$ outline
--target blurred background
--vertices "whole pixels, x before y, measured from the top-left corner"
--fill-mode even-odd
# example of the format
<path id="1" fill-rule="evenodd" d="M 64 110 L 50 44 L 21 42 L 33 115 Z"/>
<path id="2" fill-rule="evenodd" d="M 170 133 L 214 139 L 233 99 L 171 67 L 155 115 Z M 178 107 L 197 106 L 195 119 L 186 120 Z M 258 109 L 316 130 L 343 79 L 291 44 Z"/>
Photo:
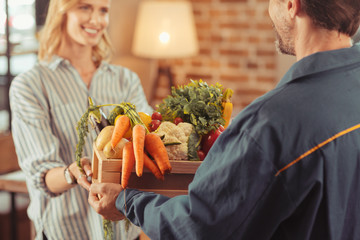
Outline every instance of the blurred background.
<path id="1" fill-rule="evenodd" d="M 170 91 L 170 86 L 186 84 L 192 79 L 197 80 L 201 79 L 211 84 L 220 83 L 225 88 L 231 88 L 235 91 L 232 99 L 234 106 L 233 117 L 255 99 L 273 88 L 287 70 L 295 61 L 295 57 L 280 55 L 276 52 L 274 45 L 275 38 L 268 12 L 268 0 L 189 0 L 184 8 L 184 15 L 180 15 L 180 4 L 176 9 L 176 20 L 160 12 L 155 15 L 162 17 L 156 23 L 154 10 L 146 10 L 144 3 L 150 0 L 113 0 L 110 15 L 110 24 L 109 31 L 115 50 L 112 62 L 129 68 L 138 74 L 142 82 L 148 100 L 154 108 Z M 49 0 L 0 0 L 0 160 L 0 178 L 19 170 L 10 132 L 11 125 L 8 92 L 11 81 L 16 75 L 29 69 L 35 64 L 38 45 L 36 37 L 36 33 L 43 25 Z M 32 229 L 26 214 L 26 208 L 29 201 L 24 184 L 24 179 L 15 176 L 16 183 L 22 186 L 24 190 L 9 189 L 9 184 L 5 181 L 0 187 L 0 239 L 31 239 Z M 146 37 L 144 42 L 138 42 L 137 35 L 141 36 L 140 15 L 146 15 L 146 11 L 153 13 L 152 25 L 144 27 L 151 33 L 164 24 L 170 29 L 180 30 L 176 33 L 161 32 L 163 37 L 159 41 L 171 41 L 171 34 L 178 34 L 176 39 L 183 37 L 178 46 L 165 43 L 172 47 L 164 50 L 160 49 L 149 53 L 147 49 L 138 49 L 135 45 L 145 46 L 150 37 Z M 180 32 L 181 28 L 192 31 L 184 33 Z M 177 47 L 180 53 L 171 54 Z M 353 39 L 359 41 L 359 33 Z M 180 0 L 173 0 L 170 2 L 185 2 Z M 146 7 L 155 7 L 153 3 Z M 172 12 L 169 5 L 167 12 Z"/>

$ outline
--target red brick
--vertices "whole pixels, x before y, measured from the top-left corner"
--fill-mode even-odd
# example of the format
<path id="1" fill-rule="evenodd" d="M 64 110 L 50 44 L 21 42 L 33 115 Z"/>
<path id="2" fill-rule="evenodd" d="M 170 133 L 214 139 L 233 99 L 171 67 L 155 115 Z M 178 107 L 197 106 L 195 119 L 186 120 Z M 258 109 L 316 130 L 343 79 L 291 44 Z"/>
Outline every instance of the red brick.
<path id="1" fill-rule="evenodd" d="M 246 97 L 246 96 L 248 97 L 250 96 L 254 98 L 255 100 L 255 98 L 260 96 L 266 93 L 266 91 L 258 89 L 253 88 L 249 88 L 245 89 L 246 88 L 241 88 L 236 90 L 235 89 L 235 93 L 238 95 Z"/>
<path id="2" fill-rule="evenodd" d="M 209 11 L 210 17 L 218 17 L 222 15 L 222 12 L 218 10 L 211 10 Z"/>
<path id="3" fill-rule="evenodd" d="M 270 57 L 275 56 L 275 50 L 264 50 L 258 49 L 256 52 L 257 56 L 264 57 Z"/>
<path id="4" fill-rule="evenodd" d="M 249 104 L 255 99 L 265 93 L 267 89 L 272 88 L 276 83 L 276 51 L 274 45 L 275 35 L 273 32 L 270 19 L 268 15 L 268 0 L 191 0 L 196 24 L 200 50 L 199 55 L 195 58 L 188 58 L 169 61 L 174 66 L 173 71 L 176 83 L 182 84 L 187 84 L 190 78 L 197 80 L 202 79 L 210 84 L 214 84 L 217 82 L 230 86 L 234 91 L 233 101 L 234 107 L 238 111 Z M 168 90 L 164 83 L 164 85 L 159 94 L 163 96 Z M 250 85 L 250 81 L 256 81 L 255 86 Z M 160 96 L 156 100 L 162 100 Z M 256 61 L 258 57 L 260 61 Z"/>
<path id="5" fill-rule="evenodd" d="M 204 55 L 211 55 L 212 50 L 208 48 L 200 48 L 199 53 L 199 54 Z"/>
<path id="6" fill-rule="evenodd" d="M 196 24 L 196 28 L 199 30 L 210 30 L 211 28 L 211 22 L 197 22 Z"/>
<path id="7" fill-rule="evenodd" d="M 230 68 L 234 68 L 238 69 L 240 67 L 240 63 L 238 62 L 230 61 L 228 64 L 228 65 Z"/>
<path id="8" fill-rule="evenodd" d="M 276 80 L 276 78 L 272 76 L 257 76 L 256 79 L 257 81 L 261 83 L 261 82 L 266 83 L 274 83 Z"/>
<path id="9" fill-rule="evenodd" d="M 247 0 L 220 0 L 221 3 L 246 3 L 249 1 Z"/>
<path id="10" fill-rule="evenodd" d="M 198 60 L 193 60 L 191 63 L 193 67 L 199 67 L 203 66 L 202 62 Z"/>
<path id="11" fill-rule="evenodd" d="M 259 43 L 260 41 L 259 37 L 257 36 L 249 36 L 248 39 L 249 43 Z"/>
<path id="12" fill-rule="evenodd" d="M 276 69 L 276 64 L 274 63 L 266 63 L 265 65 L 266 69 L 272 69 L 270 70 Z"/>
<path id="13" fill-rule="evenodd" d="M 222 65 L 221 64 L 219 61 L 215 60 L 211 60 L 210 63 L 210 67 L 213 68 L 218 68 Z"/>
<path id="14" fill-rule="evenodd" d="M 241 30 L 245 30 L 250 29 L 250 25 L 249 23 L 239 22 L 232 22 L 230 23 L 224 23 L 220 24 L 220 28 L 225 28 Z"/>
<path id="15" fill-rule="evenodd" d="M 207 81 L 211 79 L 212 79 L 212 75 L 208 75 L 206 74 L 202 75 L 197 73 L 189 73 L 186 75 L 186 79 L 198 80 L 202 79 L 203 81 Z"/>
<path id="16" fill-rule="evenodd" d="M 223 41 L 223 37 L 220 35 L 212 35 L 211 38 L 211 42 L 219 42 Z"/>
<path id="17" fill-rule="evenodd" d="M 251 17 L 255 17 L 256 15 L 256 11 L 252 9 L 246 9 L 245 12 L 246 16 Z"/>
<path id="18" fill-rule="evenodd" d="M 211 0 L 191 0 L 192 2 L 197 3 L 210 3 L 213 1 Z"/>
<path id="19" fill-rule="evenodd" d="M 231 9 L 226 11 L 226 16 L 231 17 L 238 16 L 239 14 L 240 13 L 236 10 Z"/>
<path id="20" fill-rule="evenodd" d="M 220 51 L 219 51 L 221 55 L 237 56 L 246 57 L 250 54 L 249 53 L 248 50 L 243 50 L 227 49 L 220 49 Z"/>
<path id="21" fill-rule="evenodd" d="M 252 69 L 257 69 L 258 68 L 258 64 L 253 62 L 248 62 L 247 64 L 247 68 Z"/>
<path id="22" fill-rule="evenodd" d="M 240 42 L 244 40 L 244 37 L 240 35 L 238 36 L 231 36 L 228 38 L 226 40 L 231 43 L 236 42 Z"/>
<path id="23" fill-rule="evenodd" d="M 184 64 L 184 60 L 182 59 L 176 59 L 172 60 L 173 63 L 178 66 L 183 66 Z"/>
<path id="24" fill-rule="evenodd" d="M 271 24 L 267 23 L 260 23 L 256 24 L 256 29 L 259 30 L 273 30 L 273 28 Z"/>
<path id="25" fill-rule="evenodd" d="M 246 82 L 250 79 L 249 78 L 247 75 L 236 75 L 238 76 L 230 75 L 221 75 L 220 77 L 221 81 L 238 82 Z"/>

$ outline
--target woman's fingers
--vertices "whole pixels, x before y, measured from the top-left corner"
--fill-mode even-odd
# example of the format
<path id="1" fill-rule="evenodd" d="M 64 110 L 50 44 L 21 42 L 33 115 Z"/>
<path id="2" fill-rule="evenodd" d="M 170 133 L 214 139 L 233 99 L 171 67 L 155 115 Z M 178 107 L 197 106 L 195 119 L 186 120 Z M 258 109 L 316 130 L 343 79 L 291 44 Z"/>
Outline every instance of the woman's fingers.
<path id="1" fill-rule="evenodd" d="M 81 157 L 80 163 L 81 161 L 81 165 L 83 169 L 87 176 L 92 176 L 93 172 L 92 174 L 91 163 L 91 162 L 89 158 L 85 157 L 83 157 L 82 159 Z"/>
<path id="2" fill-rule="evenodd" d="M 91 185 L 89 181 L 88 180 L 87 176 L 84 174 L 80 174 L 78 178 L 77 179 L 77 183 L 88 191 L 90 191 L 90 187 Z"/>
<path id="3" fill-rule="evenodd" d="M 84 188 L 88 191 L 90 190 L 90 185 L 92 173 L 91 168 L 91 162 L 89 158 L 86 157 L 82 157 L 80 161 L 82 168 L 83 171 L 78 167 L 77 162 L 73 162 L 69 167 L 69 169 L 72 174 L 76 179 L 78 184 Z"/>

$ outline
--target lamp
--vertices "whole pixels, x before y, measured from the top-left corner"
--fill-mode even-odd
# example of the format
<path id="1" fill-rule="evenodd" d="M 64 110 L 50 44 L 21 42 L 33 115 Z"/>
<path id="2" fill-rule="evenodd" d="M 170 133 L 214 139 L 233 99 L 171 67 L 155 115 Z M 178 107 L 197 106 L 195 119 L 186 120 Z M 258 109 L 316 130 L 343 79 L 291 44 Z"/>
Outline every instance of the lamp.
<path id="1" fill-rule="evenodd" d="M 154 59 L 166 59 L 190 57 L 196 55 L 198 52 L 198 44 L 195 25 L 193 16 L 191 3 L 189 1 L 181 0 L 143 0 L 140 3 L 135 26 L 132 48 L 132 53 L 139 57 Z M 170 66 L 159 66 L 157 78 L 155 82 L 151 100 L 152 100 L 158 82 L 161 74 L 165 74 L 168 78 L 170 87 L 174 85 L 172 76 Z"/>

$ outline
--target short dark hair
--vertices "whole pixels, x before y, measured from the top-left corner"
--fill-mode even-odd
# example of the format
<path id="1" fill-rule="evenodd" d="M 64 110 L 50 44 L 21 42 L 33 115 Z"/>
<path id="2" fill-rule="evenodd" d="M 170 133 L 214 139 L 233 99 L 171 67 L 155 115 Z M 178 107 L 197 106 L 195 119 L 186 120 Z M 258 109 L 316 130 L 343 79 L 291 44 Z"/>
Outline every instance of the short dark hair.
<path id="1" fill-rule="evenodd" d="M 310 17 L 311 17 L 315 26 L 330 30 L 336 30 L 341 33 L 348 34 L 346 35 L 352 36 L 356 33 L 359 27 L 360 21 L 360 0 L 300 0 L 302 10 Z"/>

